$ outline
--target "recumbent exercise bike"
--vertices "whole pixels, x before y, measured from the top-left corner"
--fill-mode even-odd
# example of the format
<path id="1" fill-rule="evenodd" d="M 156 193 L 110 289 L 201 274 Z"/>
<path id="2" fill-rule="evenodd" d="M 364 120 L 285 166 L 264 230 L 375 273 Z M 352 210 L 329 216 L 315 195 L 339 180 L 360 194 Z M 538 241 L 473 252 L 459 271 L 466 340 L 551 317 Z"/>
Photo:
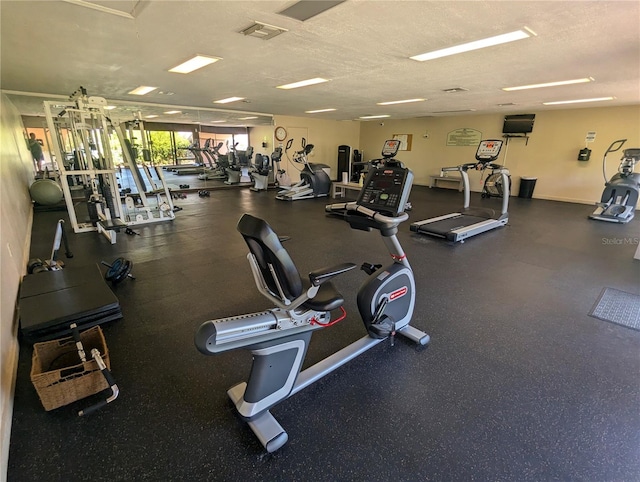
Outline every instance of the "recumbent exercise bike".
<path id="1" fill-rule="evenodd" d="M 416 293 L 413 273 L 397 237 L 398 226 L 409 218 L 403 210 L 412 186 L 413 174 L 399 162 L 392 159 L 398 149 L 399 141 L 387 140 L 382 152 L 386 162 L 370 171 L 356 202 L 334 204 L 326 206 L 327 213 L 340 215 L 354 229 L 369 231 L 373 229 L 379 231 L 392 259 L 392 263 L 385 267 L 365 264 L 363 268 L 369 275 L 357 292 L 357 305 L 367 332 L 363 337 L 307 369 L 300 371 L 313 331 L 330 326 L 345 318 L 346 313 L 342 307 L 344 299 L 331 282 L 331 278 L 357 267 L 352 263 L 344 263 L 311 272 L 308 281 L 302 278 L 277 235 L 265 221 L 248 214 L 242 215 L 237 227 L 251 251 L 247 255 L 258 291 L 277 306 L 266 311 L 207 321 L 200 326 L 195 336 L 196 347 L 204 354 L 211 355 L 242 348 L 250 351 L 254 357 L 249 379 L 232 387 L 227 392 L 240 416 L 245 420 L 268 452 L 275 452 L 287 442 L 289 436 L 269 411 L 274 406 L 333 371 L 384 340 L 399 334 L 422 346 L 429 342 L 429 336 L 409 324 L 413 314 Z M 342 315 L 333 321 L 330 312 L 340 309 Z"/>

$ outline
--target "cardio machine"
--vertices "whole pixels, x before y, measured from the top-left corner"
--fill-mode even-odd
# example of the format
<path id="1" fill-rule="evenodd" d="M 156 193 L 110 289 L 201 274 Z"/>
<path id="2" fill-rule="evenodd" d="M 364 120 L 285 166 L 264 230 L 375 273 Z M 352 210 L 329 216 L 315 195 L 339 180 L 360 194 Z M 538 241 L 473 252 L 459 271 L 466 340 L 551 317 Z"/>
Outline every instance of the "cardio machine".
<path id="1" fill-rule="evenodd" d="M 267 191 L 269 186 L 270 177 L 273 178 L 273 168 L 280 160 L 282 153 L 282 147 L 276 147 L 270 157 L 266 155 L 256 154 L 253 170 L 251 172 L 251 176 L 255 184 L 249 189 L 256 192 L 263 191 Z"/>
<path id="2" fill-rule="evenodd" d="M 503 144 L 503 140 L 482 140 L 479 145 L 475 157 L 478 162 L 464 164 L 453 167 L 446 167 L 441 170 L 447 172 L 458 171 L 461 175 L 464 187 L 464 202 L 463 211 L 449 214 L 412 223 L 409 227 L 411 231 L 445 239 L 452 242 L 463 242 L 467 238 L 506 225 L 508 221 L 508 208 L 510 187 L 509 170 L 498 164 L 493 163 L 499 156 Z M 499 182 L 502 193 L 502 207 L 501 214 L 497 217 L 479 213 L 471 214 L 470 203 L 470 185 L 467 170 L 472 169 L 483 171 L 488 168 L 492 170 L 492 175 L 498 174 L 500 178 Z"/>
<path id="3" fill-rule="evenodd" d="M 399 163 L 371 170 L 356 202 L 334 204 L 326 206 L 327 213 L 340 213 L 353 229 L 379 232 L 393 260 L 387 267 L 366 264 L 362 267 L 369 275 L 357 292 L 357 306 L 367 332 L 363 337 L 307 369 L 300 371 L 313 331 L 329 327 L 345 318 L 344 299 L 331 282 L 333 277 L 355 268 L 354 263 L 344 263 L 311 272 L 307 280 L 302 279 L 279 237 L 265 221 L 248 214 L 242 215 L 237 227 L 251 251 L 247 255 L 258 290 L 277 307 L 265 311 L 203 322 L 195 336 L 196 348 L 206 356 L 237 349 L 249 349 L 254 359 L 248 380 L 230 388 L 227 392 L 238 413 L 248 424 L 268 452 L 275 452 L 287 442 L 289 436 L 270 412 L 271 408 L 383 341 L 399 334 L 424 347 L 429 341 L 429 336 L 409 324 L 414 310 L 416 293 L 413 273 L 396 235 L 400 224 L 409 218 L 403 210 L 410 191 L 413 173 Z M 393 140 L 385 143 L 385 149 L 397 149 Z M 332 321 L 331 312 L 340 309 L 341 315 Z"/>
<path id="4" fill-rule="evenodd" d="M 633 219 L 640 189 L 640 173 L 634 173 L 635 166 L 640 160 L 640 148 L 625 149 L 617 172 L 608 182 L 606 172 L 606 158 L 609 153 L 618 151 L 627 140 L 621 139 L 613 142 L 603 156 L 603 176 L 605 180 L 605 187 L 600 202 L 596 203 L 597 209 L 588 217 L 592 219 L 618 223 L 627 223 Z"/>
<path id="5" fill-rule="evenodd" d="M 228 151 L 227 155 L 232 159 L 229 166 L 225 169 L 228 177 L 224 183 L 229 185 L 252 182 L 249 174 L 249 168 L 254 150 L 252 146 L 248 146 L 245 151 L 238 151 L 237 148 L 238 142 L 236 142 Z"/>
<path id="6" fill-rule="evenodd" d="M 300 181 L 297 183 L 288 187 L 284 187 L 276 196 L 277 200 L 291 201 L 328 196 L 331 188 L 331 182 L 328 172 L 329 166 L 324 164 L 308 162 L 308 156 L 312 151 L 315 145 L 306 143 L 306 139 L 302 137 L 302 150 L 296 151 L 293 156 L 293 161 L 304 165 L 300 173 Z M 289 139 L 286 145 L 285 154 L 290 149 L 293 139 Z"/>

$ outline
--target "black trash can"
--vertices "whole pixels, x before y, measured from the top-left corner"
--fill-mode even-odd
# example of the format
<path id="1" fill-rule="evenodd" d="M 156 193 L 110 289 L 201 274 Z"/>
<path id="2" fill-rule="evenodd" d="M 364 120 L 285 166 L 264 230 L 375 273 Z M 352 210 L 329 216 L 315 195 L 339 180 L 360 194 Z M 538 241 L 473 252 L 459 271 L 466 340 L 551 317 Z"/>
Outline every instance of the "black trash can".
<path id="1" fill-rule="evenodd" d="M 533 194 L 537 179 L 538 178 L 532 177 L 521 177 L 518 197 L 521 198 L 531 199 Z"/>

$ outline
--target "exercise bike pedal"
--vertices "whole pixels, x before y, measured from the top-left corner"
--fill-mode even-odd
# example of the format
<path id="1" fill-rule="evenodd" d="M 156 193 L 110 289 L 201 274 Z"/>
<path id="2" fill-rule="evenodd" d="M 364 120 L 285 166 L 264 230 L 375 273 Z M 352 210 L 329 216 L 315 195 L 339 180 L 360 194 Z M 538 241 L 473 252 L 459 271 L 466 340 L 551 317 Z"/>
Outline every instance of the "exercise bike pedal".
<path id="1" fill-rule="evenodd" d="M 389 337 L 391 342 L 391 346 L 394 346 L 394 340 L 396 332 L 395 322 L 390 316 L 384 315 L 376 322 L 371 324 L 368 329 L 369 334 L 373 337 L 379 339 L 383 339 Z"/>

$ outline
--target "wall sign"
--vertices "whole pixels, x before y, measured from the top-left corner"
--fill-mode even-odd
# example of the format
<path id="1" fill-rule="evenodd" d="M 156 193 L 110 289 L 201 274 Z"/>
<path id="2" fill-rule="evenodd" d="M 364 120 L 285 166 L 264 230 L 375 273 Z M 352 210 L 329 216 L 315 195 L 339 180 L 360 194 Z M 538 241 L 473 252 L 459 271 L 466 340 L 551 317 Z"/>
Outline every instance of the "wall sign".
<path id="1" fill-rule="evenodd" d="M 399 150 L 402 151 L 411 151 L 412 139 L 412 134 L 394 134 L 392 137 L 393 140 L 397 140 L 400 141 L 400 145 Z"/>
<path id="2" fill-rule="evenodd" d="M 474 129 L 468 128 L 462 128 L 454 130 L 448 133 L 446 146 L 477 146 L 482 139 L 482 133 Z"/>

